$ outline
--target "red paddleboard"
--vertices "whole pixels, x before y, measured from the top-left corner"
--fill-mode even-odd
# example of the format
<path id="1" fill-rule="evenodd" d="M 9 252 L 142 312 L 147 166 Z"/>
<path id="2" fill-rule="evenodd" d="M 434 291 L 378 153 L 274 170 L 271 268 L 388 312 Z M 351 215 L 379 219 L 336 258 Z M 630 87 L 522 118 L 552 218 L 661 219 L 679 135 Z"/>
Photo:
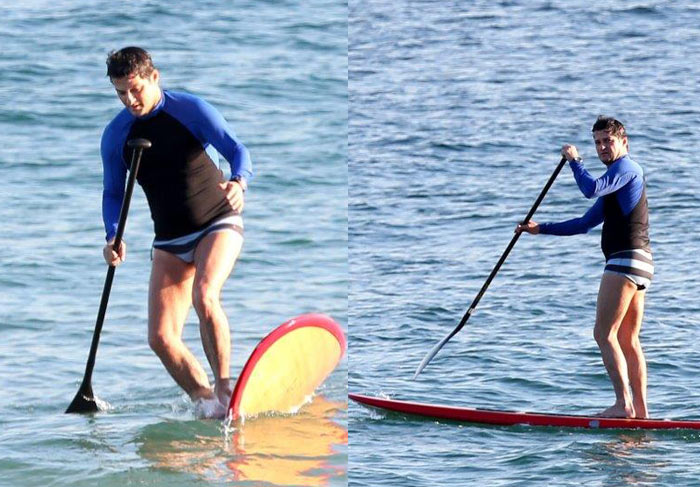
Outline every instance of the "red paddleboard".
<path id="1" fill-rule="evenodd" d="M 476 409 L 393 400 L 356 394 L 349 394 L 349 398 L 364 405 L 385 410 L 437 419 L 441 419 L 493 425 L 522 425 L 587 428 L 649 429 L 700 429 L 700 421 L 684 420 L 607 418 L 584 416 L 502 411 Z"/>
<path id="2" fill-rule="evenodd" d="M 340 326 L 330 317 L 322 314 L 310 313 L 294 318 L 282 324 L 263 339 L 257 346 L 244 366 L 238 378 L 229 404 L 227 417 L 234 421 L 267 413 L 294 413 L 311 398 L 316 389 L 336 367 L 346 350 L 346 339 Z"/>

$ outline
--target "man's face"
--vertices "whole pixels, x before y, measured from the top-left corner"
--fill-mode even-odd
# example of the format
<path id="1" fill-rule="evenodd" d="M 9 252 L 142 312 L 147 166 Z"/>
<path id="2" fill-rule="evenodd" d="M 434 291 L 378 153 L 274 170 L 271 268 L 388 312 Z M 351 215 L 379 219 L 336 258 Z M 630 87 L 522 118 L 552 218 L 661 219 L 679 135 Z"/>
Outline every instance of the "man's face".
<path id="1" fill-rule="evenodd" d="M 161 96 L 161 92 L 158 83 L 159 75 L 157 70 L 153 70 L 151 74 L 144 78 L 139 75 L 132 75 L 119 78 L 112 78 L 111 81 L 114 86 L 119 98 L 132 115 L 139 117 L 144 116 L 151 112 L 159 101 Z"/>
<path id="2" fill-rule="evenodd" d="M 597 152 L 599 158 L 604 164 L 608 165 L 628 153 L 627 137 L 621 137 L 613 136 L 606 131 L 593 131 L 593 136 Z"/>

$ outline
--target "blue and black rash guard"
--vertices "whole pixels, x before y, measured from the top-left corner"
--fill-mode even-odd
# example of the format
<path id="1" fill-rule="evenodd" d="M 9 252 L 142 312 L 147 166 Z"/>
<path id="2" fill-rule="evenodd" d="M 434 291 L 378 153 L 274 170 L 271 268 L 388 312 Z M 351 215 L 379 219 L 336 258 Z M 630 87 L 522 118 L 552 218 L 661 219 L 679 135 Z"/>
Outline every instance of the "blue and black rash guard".
<path id="1" fill-rule="evenodd" d="M 581 217 L 558 223 L 540 223 L 540 233 L 556 235 L 574 235 L 588 232 L 592 228 L 603 222 L 601 245 L 606 261 L 614 252 L 636 249 L 640 249 L 651 252 L 649 236 L 648 207 L 642 168 L 627 155 L 611 163 L 604 175 L 596 179 L 578 162 L 572 161 L 570 165 L 579 188 L 586 198 L 598 198 L 595 204 Z"/>
<path id="2" fill-rule="evenodd" d="M 249 179 L 252 175 L 252 165 L 247 148 L 238 141 L 221 114 L 207 102 L 193 95 L 163 90 L 161 99 L 151 112 L 143 117 L 135 117 L 125 108 L 108 124 L 102 136 L 101 151 L 104 169 L 103 182 L 104 187 L 102 209 L 107 241 L 115 235 L 121 206 L 125 190 L 126 173 L 131 160 L 131 151 L 125 143 L 132 138 L 146 138 L 152 142 L 152 147 L 144 150 L 137 178 L 146 195 L 154 224 L 156 239 L 167 240 L 195 232 L 217 219 L 234 213 L 219 185 L 223 177 L 213 158 L 219 159 L 212 147 L 231 164 L 231 178 Z"/>

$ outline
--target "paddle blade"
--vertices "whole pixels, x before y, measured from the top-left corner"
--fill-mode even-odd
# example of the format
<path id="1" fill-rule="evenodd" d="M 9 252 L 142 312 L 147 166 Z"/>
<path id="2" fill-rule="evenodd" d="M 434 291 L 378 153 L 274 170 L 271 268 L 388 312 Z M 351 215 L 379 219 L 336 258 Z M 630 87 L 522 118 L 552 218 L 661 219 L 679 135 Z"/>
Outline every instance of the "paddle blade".
<path id="1" fill-rule="evenodd" d="M 98 412 L 99 408 L 90 383 L 86 385 L 82 385 L 73 400 L 64 413 L 77 413 L 81 414 Z"/>
<path id="2" fill-rule="evenodd" d="M 418 367 L 413 377 L 414 381 L 417 377 L 439 351 L 457 332 L 462 327 L 458 327 L 447 335 L 431 349 L 421 362 Z"/>
<path id="3" fill-rule="evenodd" d="M 340 326 L 329 317 L 321 314 L 305 314 L 288 321 L 276 329 L 261 341 L 252 354 L 242 371 L 234 389 L 229 406 L 229 416 L 236 420 L 242 417 L 250 417 L 265 413 L 293 413 L 306 403 L 316 389 L 336 367 L 346 350 L 346 341 Z"/>

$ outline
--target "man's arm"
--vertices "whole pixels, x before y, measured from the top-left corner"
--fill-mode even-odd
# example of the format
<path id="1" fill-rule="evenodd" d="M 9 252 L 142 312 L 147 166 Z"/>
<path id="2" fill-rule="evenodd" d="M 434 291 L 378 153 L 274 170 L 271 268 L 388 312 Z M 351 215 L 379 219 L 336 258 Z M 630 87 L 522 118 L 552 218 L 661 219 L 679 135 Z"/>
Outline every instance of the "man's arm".
<path id="1" fill-rule="evenodd" d="M 122 202 L 125 194 L 126 166 L 122 158 L 121 149 L 124 141 L 114 136 L 114 132 L 109 125 L 103 134 L 101 142 L 101 154 L 103 166 L 103 181 L 102 214 L 106 235 L 107 244 L 103 247 L 103 255 L 105 260 L 109 265 L 116 266 L 125 259 L 126 251 L 126 245 L 124 241 L 116 253 L 113 248 L 113 242 L 116 234 Z"/>
<path id="2" fill-rule="evenodd" d="M 102 214 L 106 235 L 106 240 L 109 241 L 115 236 L 118 223 L 119 215 L 125 191 L 126 171 L 126 167 L 122 159 L 120 147 L 117 141 L 110 130 L 106 129 L 102 137 L 101 144 L 101 152 L 103 167 L 103 184 L 102 207 Z"/>
<path id="3" fill-rule="evenodd" d="M 211 143 L 218 152 L 224 156 L 231 166 L 231 180 L 237 179 L 242 180 L 241 186 L 245 188 L 248 180 L 253 176 L 252 164 L 249 152 L 245 145 L 239 141 L 235 134 L 219 111 L 206 101 L 197 99 L 197 107 L 200 112 L 200 119 L 197 124 L 197 128 L 203 141 Z"/>
<path id="4" fill-rule="evenodd" d="M 631 181 L 637 175 L 630 171 L 622 171 L 619 164 L 605 172 L 600 178 L 594 178 L 584 167 L 582 162 L 570 161 L 571 168 L 578 186 L 585 197 L 588 198 L 600 197 L 617 191 Z"/>
<path id="5" fill-rule="evenodd" d="M 604 217 L 603 208 L 603 201 L 600 197 L 593 206 L 581 217 L 557 223 L 543 223 L 539 225 L 539 233 L 545 234 L 566 236 L 586 233 L 591 229 L 603 222 Z"/>

